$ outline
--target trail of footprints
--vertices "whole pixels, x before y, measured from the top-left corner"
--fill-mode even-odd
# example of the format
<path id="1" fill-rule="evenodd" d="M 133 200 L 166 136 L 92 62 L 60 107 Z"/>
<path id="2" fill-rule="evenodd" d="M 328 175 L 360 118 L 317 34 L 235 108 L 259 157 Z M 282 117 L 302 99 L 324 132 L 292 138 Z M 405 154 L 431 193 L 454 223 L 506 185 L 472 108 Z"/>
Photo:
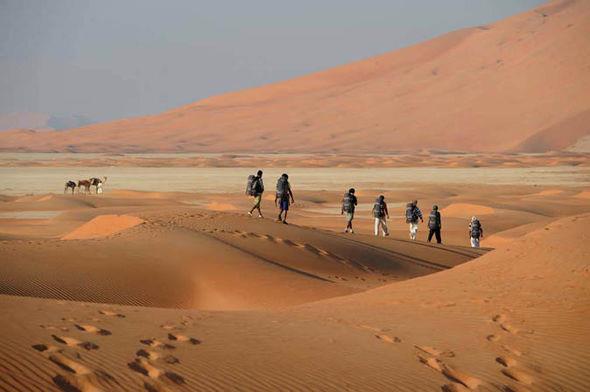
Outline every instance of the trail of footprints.
<path id="1" fill-rule="evenodd" d="M 40 325 L 41 328 L 54 332 L 50 336 L 53 341 L 52 344 L 41 343 L 32 345 L 33 349 L 41 353 L 63 372 L 54 376 L 51 381 L 62 390 L 68 392 L 96 392 L 113 390 L 122 388 L 115 378 L 103 370 L 94 368 L 85 364 L 80 349 L 89 352 L 100 349 L 99 345 L 89 340 L 81 340 L 62 334 L 71 330 L 76 330 L 90 335 L 108 337 L 113 333 L 106 329 L 72 319 L 62 318 L 64 322 L 71 323 L 73 329 L 64 325 Z M 176 346 L 166 341 L 194 346 L 201 344 L 201 340 L 178 333 L 186 326 L 192 323 L 192 318 L 188 316 L 183 316 L 179 324 L 165 324 L 160 327 L 168 332 L 165 339 L 149 338 L 138 341 L 146 348 L 139 348 L 135 353 L 135 358 L 126 365 L 131 370 L 144 376 L 143 386 L 147 391 L 154 392 L 168 391 L 171 387 L 184 385 L 186 381 L 184 377 L 173 371 L 166 369 L 165 366 L 179 364 L 180 360 L 168 352 L 176 349 Z M 98 312 L 101 316 L 117 318 L 126 318 L 123 314 L 104 309 Z M 92 319 L 97 322 L 101 319 Z"/>
<path id="2" fill-rule="evenodd" d="M 177 347 L 163 339 L 153 338 L 141 339 L 140 343 L 149 348 L 140 348 L 135 354 L 135 359 L 127 364 L 130 369 L 143 375 L 148 379 L 144 383 L 144 388 L 151 392 L 168 390 L 167 385 L 178 386 L 185 384 L 186 382 L 183 376 L 173 371 L 163 368 L 164 365 L 174 365 L 180 363 L 179 359 L 171 354 Z M 184 316 L 180 324 L 181 325 L 169 324 L 160 325 L 162 329 L 168 332 L 166 337 L 168 341 L 179 344 L 198 345 L 202 343 L 199 339 L 178 333 L 175 331 L 182 331 L 184 327 L 193 321 L 190 317 Z"/>
<path id="3" fill-rule="evenodd" d="M 442 358 L 451 358 L 455 357 L 455 352 L 448 350 L 442 350 L 429 346 L 413 345 L 416 351 L 416 355 L 419 361 L 426 366 L 440 373 L 448 379 L 450 383 L 446 384 L 441 387 L 443 391 L 454 392 L 477 389 L 483 382 L 479 379 L 449 365 L 444 362 Z M 371 325 L 362 324 L 355 327 L 371 331 L 378 340 L 387 344 L 399 344 L 403 342 L 399 337 L 386 334 L 390 330 L 369 326 Z"/>
<path id="4" fill-rule="evenodd" d="M 44 354 L 47 359 L 56 365 L 63 373 L 55 375 L 51 380 L 63 391 L 99 392 L 115 388 L 120 386 L 113 376 L 102 370 L 93 368 L 83 363 L 83 357 L 79 350 L 89 352 L 100 349 L 99 345 L 90 340 L 82 340 L 63 334 L 75 330 L 91 335 L 102 336 L 110 336 L 111 332 L 93 325 L 84 323 L 79 323 L 74 319 L 62 318 L 62 321 L 72 325 L 39 325 L 44 329 L 55 333 L 49 334 L 54 344 L 45 344 L 41 343 L 32 345 L 32 348 Z M 100 314 L 110 316 L 109 312 L 101 313 Z M 101 321 L 94 317 L 93 321 Z"/>
<path id="5" fill-rule="evenodd" d="M 531 385 L 536 380 L 528 372 L 519 365 L 519 361 L 515 357 L 519 357 L 523 355 L 521 351 L 503 343 L 500 347 L 510 355 L 503 355 L 496 357 L 495 362 L 501 366 L 501 374 L 512 381 L 525 386 Z M 516 335 L 521 331 L 512 325 L 509 321 L 507 316 L 503 314 L 499 314 L 492 317 L 493 323 L 500 329 L 501 333 L 507 333 L 511 335 Z M 495 343 L 501 341 L 501 336 L 498 334 L 491 334 L 486 337 L 488 341 Z M 520 391 L 520 388 L 509 385 L 505 385 L 504 388 L 507 391 Z"/>
<path id="6" fill-rule="evenodd" d="M 308 243 L 301 243 L 287 239 L 273 236 L 269 234 L 262 234 L 251 232 L 247 232 L 236 230 L 232 231 L 227 231 L 229 233 L 242 238 L 252 238 L 269 241 L 276 243 L 280 243 L 307 251 L 317 256 L 330 258 L 349 267 L 362 270 L 366 272 L 374 272 L 373 269 L 360 263 L 335 254 L 329 251 L 317 247 Z M 221 230 L 220 232 L 227 232 L 225 230 Z"/>

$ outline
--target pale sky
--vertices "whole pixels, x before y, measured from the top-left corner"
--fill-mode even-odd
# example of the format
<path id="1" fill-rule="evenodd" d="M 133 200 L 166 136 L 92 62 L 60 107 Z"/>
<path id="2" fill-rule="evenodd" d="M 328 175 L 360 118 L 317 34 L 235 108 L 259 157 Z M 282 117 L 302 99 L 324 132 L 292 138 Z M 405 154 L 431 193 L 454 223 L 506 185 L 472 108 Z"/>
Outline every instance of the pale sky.
<path id="1" fill-rule="evenodd" d="M 40 112 L 55 115 L 84 115 L 98 121 L 160 112 L 216 94 L 286 79 L 404 47 L 455 29 L 488 23 L 534 7 L 544 2 L 540 0 L 260 0 L 210 1 L 192 0 L 0 0 L 0 114 L 15 112 Z"/>

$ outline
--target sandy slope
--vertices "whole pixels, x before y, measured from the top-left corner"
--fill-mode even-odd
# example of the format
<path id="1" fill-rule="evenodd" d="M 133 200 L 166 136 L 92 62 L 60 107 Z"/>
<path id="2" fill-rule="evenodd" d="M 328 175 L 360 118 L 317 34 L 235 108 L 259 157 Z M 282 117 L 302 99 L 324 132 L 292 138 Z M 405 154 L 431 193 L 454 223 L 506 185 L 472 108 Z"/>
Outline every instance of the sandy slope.
<path id="1" fill-rule="evenodd" d="M 341 193 L 321 191 L 297 192 L 289 225 L 245 216 L 250 200 L 243 195 L 113 191 L 97 196 L 51 194 L 0 198 L 0 213 L 42 213 L 53 210 L 60 214 L 48 219 L 0 218 L 0 309 L 6 317 L 0 327 L 0 389 L 13 391 L 178 390 L 416 390 L 547 391 L 582 391 L 590 388 L 588 342 L 590 301 L 588 234 L 590 207 L 581 188 L 508 186 L 429 186 L 408 184 L 390 194 L 392 236 L 385 239 L 369 235 L 372 223 L 364 206 L 377 190 L 360 190 L 355 236 L 341 234 L 342 220 L 337 208 Z M 418 198 L 424 211 L 435 201 L 443 210 L 443 246 L 426 243 L 423 225 L 417 242 L 408 241 L 402 201 Z M 493 213 L 481 216 L 488 237 L 483 243 L 500 247 L 491 251 L 465 248 L 467 219 L 475 210 Z M 92 227 L 97 238 L 62 240 L 62 236 Z M 137 218 L 144 223 L 111 234 L 118 220 L 135 223 Z M 263 212 L 272 217 L 271 201 L 265 198 Z"/>
<path id="2" fill-rule="evenodd" d="M 590 3 L 583 0 L 558 0 L 536 9 L 493 24 L 453 32 L 417 45 L 358 62 L 284 82 L 210 98 L 157 115 L 128 119 L 58 133 L 37 133 L 33 131 L 4 132 L 0 136 L 0 148 L 5 151 L 121 151 L 286 152 L 357 152 L 413 151 L 427 149 L 482 151 L 541 151 L 565 149 L 589 134 L 587 126 L 590 110 L 590 39 Z"/>
<path id="3" fill-rule="evenodd" d="M 286 389 L 435 391 L 440 390 L 581 391 L 590 389 L 588 339 L 590 302 L 587 228 L 590 223 L 590 215 L 562 219 L 515 242 L 508 248 L 494 251 L 474 261 L 444 272 L 395 283 L 361 293 L 282 310 L 254 312 L 212 312 L 119 306 L 4 296 L 0 297 L 1 311 L 12 316 L 2 324 L 0 386 L 9 390 L 94 390 L 224 390 L 236 388 L 248 390 L 269 390 Z"/>

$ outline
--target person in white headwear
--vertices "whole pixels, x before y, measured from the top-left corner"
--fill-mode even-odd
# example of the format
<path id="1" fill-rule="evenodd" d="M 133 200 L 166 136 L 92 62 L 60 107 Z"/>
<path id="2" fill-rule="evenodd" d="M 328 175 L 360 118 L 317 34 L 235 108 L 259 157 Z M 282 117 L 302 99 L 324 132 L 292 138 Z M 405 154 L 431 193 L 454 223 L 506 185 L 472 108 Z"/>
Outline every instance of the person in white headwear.
<path id="1" fill-rule="evenodd" d="M 477 218 L 476 216 L 472 216 L 469 226 L 469 230 L 471 245 L 471 247 L 475 248 L 479 248 L 480 246 L 480 238 L 483 238 L 484 234 L 483 233 L 483 228 L 480 222 Z"/>

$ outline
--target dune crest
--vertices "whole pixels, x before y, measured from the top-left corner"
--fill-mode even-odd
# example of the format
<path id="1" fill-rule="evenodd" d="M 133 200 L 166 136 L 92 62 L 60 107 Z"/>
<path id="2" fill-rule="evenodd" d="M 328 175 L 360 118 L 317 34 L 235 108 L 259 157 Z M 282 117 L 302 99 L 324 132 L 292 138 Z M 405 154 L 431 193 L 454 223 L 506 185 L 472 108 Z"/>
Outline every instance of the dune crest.
<path id="1" fill-rule="evenodd" d="M 441 210 L 441 213 L 445 216 L 453 217 L 470 218 L 471 216 L 484 215 L 489 215 L 495 213 L 495 209 L 493 208 L 481 205 L 465 203 L 453 203 L 446 207 Z"/>
<path id="2" fill-rule="evenodd" d="M 143 220 L 134 216 L 126 215 L 101 215 L 94 218 L 90 221 L 77 228 L 71 232 L 61 237 L 62 240 L 80 240 L 100 238 L 106 237 L 110 235 L 118 233 L 138 225 L 144 222 Z"/>
<path id="3" fill-rule="evenodd" d="M 558 1 L 489 25 L 455 31 L 416 45 L 364 60 L 286 81 L 209 98 L 156 115 L 121 120 L 58 132 L 7 131 L 0 134 L 0 151 L 136 152 L 309 152 L 367 153 L 409 151 L 432 149 L 452 151 L 503 152 L 517 151 L 538 152 L 566 149 L 589 135 L 588 120 L 590 116 L 590 22 L 590 1 Z"/>

